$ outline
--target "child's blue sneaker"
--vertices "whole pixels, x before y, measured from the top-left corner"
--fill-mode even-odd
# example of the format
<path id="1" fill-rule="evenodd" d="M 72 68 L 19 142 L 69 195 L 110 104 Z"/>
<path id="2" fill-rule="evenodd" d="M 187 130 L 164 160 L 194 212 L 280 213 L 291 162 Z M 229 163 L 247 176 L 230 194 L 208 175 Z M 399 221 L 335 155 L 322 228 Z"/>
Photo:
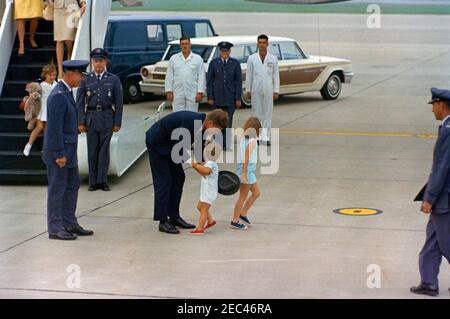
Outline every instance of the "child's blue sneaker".
<path id="1" fill-rule="evenodd" d="M 240 215 L 240 220 L 246 224 L 247 226 L 251 226 L 251 222 L 250 221 L 247 217 L 247 216 Z"/>
<path id="2" fill-rule="evenodd" d="M 246 230 L 248 227 L 245 225 L 241 223 L 237 222 L 235 222 L 231 221 L 231 224 L 230 224 L 232 228 L 242 230 Z"/>

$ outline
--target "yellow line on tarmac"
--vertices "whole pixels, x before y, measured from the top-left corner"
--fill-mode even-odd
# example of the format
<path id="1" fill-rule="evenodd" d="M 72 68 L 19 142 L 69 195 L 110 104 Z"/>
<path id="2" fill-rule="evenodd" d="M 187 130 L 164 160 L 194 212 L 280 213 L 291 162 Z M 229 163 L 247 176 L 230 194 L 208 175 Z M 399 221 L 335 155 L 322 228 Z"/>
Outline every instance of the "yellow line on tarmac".
<path id="1" fill-rule="evenodd" d="M 350 136 L 373 137 L 403 137 L 412 138 L 412 137 L 416 138 L 433 139 L 438 136 L 434 134 L 424 134 L 402 133 L 397 133 L 375 132 L 340 132 L 334 131 L 336 132 L 326 131 L 310 131 L 288 130 L 280 130 L 280 134 L 297 135 L 321 135 L 344 136 Z"/>

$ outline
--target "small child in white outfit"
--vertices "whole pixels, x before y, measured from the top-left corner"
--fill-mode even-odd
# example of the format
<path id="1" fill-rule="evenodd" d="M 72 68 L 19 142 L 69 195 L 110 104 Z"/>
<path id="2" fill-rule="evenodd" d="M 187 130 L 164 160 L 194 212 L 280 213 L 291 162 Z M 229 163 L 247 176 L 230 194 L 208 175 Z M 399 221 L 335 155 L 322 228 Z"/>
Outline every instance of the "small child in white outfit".
<path id="1" fill-rule="evenodd" d="M 198 225 L 190 234 L 195 235 L 203 235 L 205 230 L 217 224 L 210 212 L 210 209 L 213 203 L 216 199 L 218 195 L 218 184 L 219 168 L 216 162 L 221 153 L 221 146 L 215 142 L 211 142 L 205 146 L 204 153 L 204 157 L 207 163 L 201 164 L 194 162 L 193 160 L 192 167 L 202 176 L 200 194 L 200 199 L 197 206 L 200 214 Z"/>
<path id="2" fill-rule="evenodd" d="M 41 77 L 43 81 L 40 84 L 42 88 L 41 103 L 41 109 L 39 114 L 37 118 L 37 122 L 36 126 L 32 132 L 31 131 L 30 137 L 23 151 L 24 155 L 28 157 L 30 154 L 33 144 L 40 134 L 45 131 L 47 118 L 47 101 L 50 94 L 52 90 L 56 87 L 57 83 L 55 80 L 56 78 L 56 69 L 54 65 L 48 64 L 43 67 Z"/>

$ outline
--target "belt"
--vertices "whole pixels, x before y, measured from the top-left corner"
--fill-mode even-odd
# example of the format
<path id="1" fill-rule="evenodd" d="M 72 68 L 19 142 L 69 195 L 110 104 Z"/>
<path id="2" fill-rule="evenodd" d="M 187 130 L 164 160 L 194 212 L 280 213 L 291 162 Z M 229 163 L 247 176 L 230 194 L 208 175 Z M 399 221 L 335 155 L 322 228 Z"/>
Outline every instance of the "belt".
<path id="1" fill-rule="evenodd" d="M 95 106 L 97 107 L 89 107 L 88 106 L 87 111 L 98 111 L 96 112 L 105 111 L 112 110 L 112 107 L 104 107 L 100 105 Z"/>

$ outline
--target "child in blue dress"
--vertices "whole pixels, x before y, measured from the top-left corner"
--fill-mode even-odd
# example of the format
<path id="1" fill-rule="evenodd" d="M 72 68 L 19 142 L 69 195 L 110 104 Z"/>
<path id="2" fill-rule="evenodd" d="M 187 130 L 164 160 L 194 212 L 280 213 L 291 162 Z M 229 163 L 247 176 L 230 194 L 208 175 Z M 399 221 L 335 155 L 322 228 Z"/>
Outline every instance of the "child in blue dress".
<path id="1" fill-rule="evenodd" d="M 262 126 L 258 118 L 254 117 L 250 117 L 245 123 L 243 127 L 244 132 L 244 136 L 240 141 L 238 156 L 238 161 L 237 174 L 240 178 L 241 182 L 239 197 L 235 205 L 233 218 L 231 222 L 231 227 L 235 229 L 244 230 L 248 228 L 251 224 L 251 223 L 247 216 L 250 209 L 260 195 L 260 190 L 256 178 L 256 174 L 258 151 L 258 137 Z"/>

